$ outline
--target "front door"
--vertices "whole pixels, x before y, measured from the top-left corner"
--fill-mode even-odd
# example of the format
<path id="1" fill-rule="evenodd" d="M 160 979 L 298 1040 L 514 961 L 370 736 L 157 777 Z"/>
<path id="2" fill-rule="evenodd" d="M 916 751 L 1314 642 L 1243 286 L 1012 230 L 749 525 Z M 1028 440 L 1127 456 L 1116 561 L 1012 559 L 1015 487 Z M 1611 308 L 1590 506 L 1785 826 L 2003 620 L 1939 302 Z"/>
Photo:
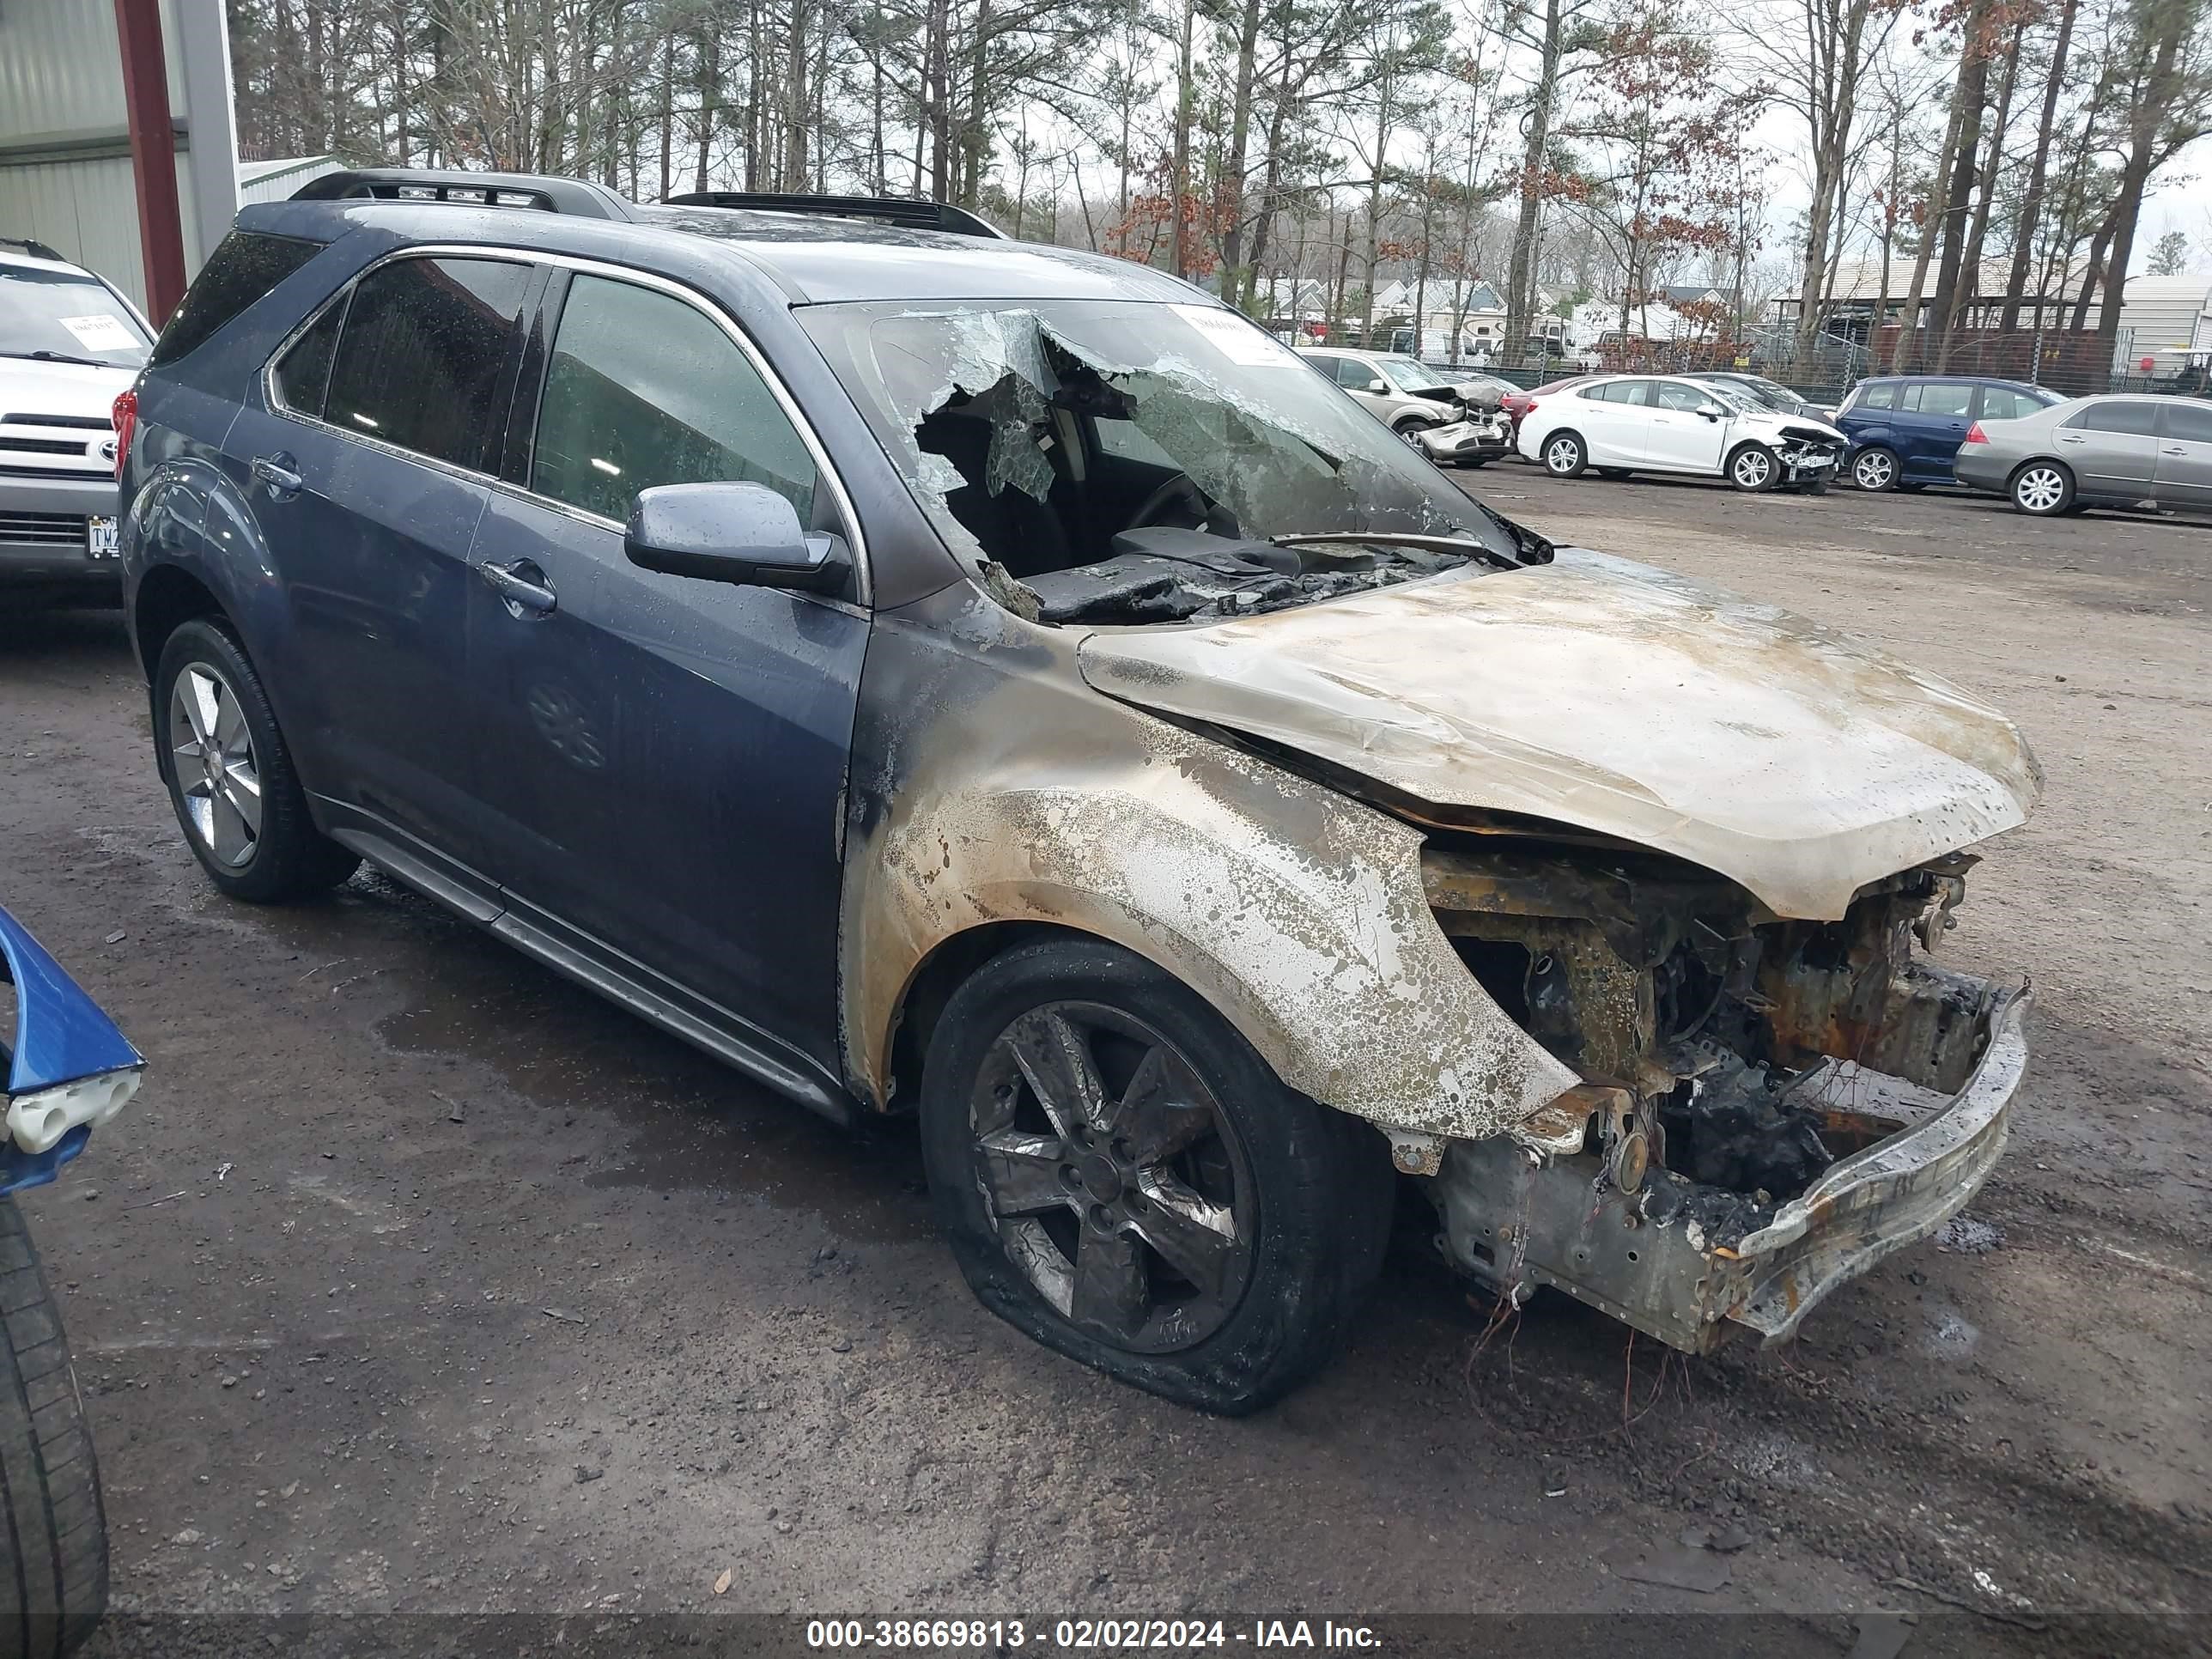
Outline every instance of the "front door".
<path id="1" fill-rule="evenodd" d="M 2178 397 L 2164 399 L 2159 408 L 2158 451 L 2154 476 L 2156 497 L 2162 506 L 2185 510 L 2212 511 L 2212 403 Z"/>
<path id="2" fill-rule="evenodd" d="M 2114 398 L 2092 403 L 2068 420 L 2057 434 L 2057 452 L 2074 471 L 2081 494 L 2125 501 L 2142 501 L 2151 496 L 2158 459 L 2157 404 L 2149 398 Z"/>
<path id="3" fill-rule="evenodd" d="M 836 939 L 846 764 L 869 620 L 853 601 L 667 575 L 629 562 L 623 531 L 637 491 L 660 483 L 723 480 L 762 482 L 789 497 L 810 526 L 847 534 L 811 452 L 751 358 L 708 303 L 640 283 L 577 273 L 550 295 L 531 361 L 543 360 L 542 396 L 517 399 L 529 441 L 510 447 L 509 489 L 495 490 L 472 554 L 469 647 L 483 726 L 478 786 L 501 823 L 500 881 L 517 916 L 583 935 L 581 948 L 603 948 L 802 1050 L 836 1074 Z"/>
<path id="4" fill-rule="evenodd" d="M 1711 392 L 1682 381 L 1656 381 L 1655 404 L 1645 441 L 1649 464 L 1666 470 L 1713 473 L 1720 471 L 1728 423 L 1725 416 L 1711 416 L 1698 411 L 1722 406 Z"/>
<path id="5" fill-rule="evenodd" d="M 290 696 L 285 713 L 309 787 L 465 865 L 484 855 L 471 794 L 472 753 L 465 635 L 473 579 L 467 559 L 503 433 L 522 311 L 538 272 L 528 264 L 477 258 L 409 257 L 375 268 L 337 298 L 276 365 L 270 408 L 245 407 L 231 428 L 225 453 L 261 534 L 286 610 L 276 672 Z"/>

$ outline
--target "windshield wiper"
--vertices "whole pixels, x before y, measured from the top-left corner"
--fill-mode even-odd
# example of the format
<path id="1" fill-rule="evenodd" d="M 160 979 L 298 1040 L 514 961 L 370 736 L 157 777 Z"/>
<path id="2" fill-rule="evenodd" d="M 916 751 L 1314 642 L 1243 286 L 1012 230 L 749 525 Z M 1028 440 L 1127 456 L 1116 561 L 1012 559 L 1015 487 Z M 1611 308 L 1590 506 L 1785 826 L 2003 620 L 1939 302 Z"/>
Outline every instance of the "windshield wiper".
<path id="1" fill-rule="evenodd" d="M 0 356 L 13 358 L 94 367 L 115 367 L 102 361 L 52 350 L 46 348 L 26 352 L 0 352 Z"/>
<path id="2" fill-rule="evenodd" d="M 1407 546 L 1426 551 L 1472 555 L 1504 568 L 1517 568 L 1528 564 L 1548 562 L 1552 556 L 1552 544 L 1484 507 L 1482 510 L 1514 539 L 1515 552 L 1512 556 L 1485 541 L 1473 538 L 1386 531 L 1370 531 L 1281 534 L 1267 538 L 1273 544 L 1283 546 L 1377 544 Z"/>

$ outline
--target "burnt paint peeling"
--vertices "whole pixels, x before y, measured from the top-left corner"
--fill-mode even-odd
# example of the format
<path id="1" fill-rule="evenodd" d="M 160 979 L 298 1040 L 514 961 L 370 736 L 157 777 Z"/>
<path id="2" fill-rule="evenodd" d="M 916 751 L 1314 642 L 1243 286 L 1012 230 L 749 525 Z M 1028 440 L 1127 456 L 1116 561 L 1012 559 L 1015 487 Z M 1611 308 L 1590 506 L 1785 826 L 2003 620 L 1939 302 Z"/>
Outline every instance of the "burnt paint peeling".
<path id="1" fill-rule="evenodd" d="M 1076 672 L 1075 636 L 1024 623 L 963 584 L 878 623 L 855 738 L 842 940 L 844 1046 L 854 1091 L 881 1106 L 890 1100 L 892 1038 L 908 985 L 933 950 L 971 928 L 1009 921 L 1049 923 L 1111 940 L 1155 963 L 1206 998 L 1291 1087 L 1337 1109 L 1401 1129 L 1479 1139 L 1510 1128 L 1578 1080 L 1514 1023 L 1469 975 L 1436 923 L 1422 882 L 1419 832 L 1326 787 L 1095 694 Z"/>

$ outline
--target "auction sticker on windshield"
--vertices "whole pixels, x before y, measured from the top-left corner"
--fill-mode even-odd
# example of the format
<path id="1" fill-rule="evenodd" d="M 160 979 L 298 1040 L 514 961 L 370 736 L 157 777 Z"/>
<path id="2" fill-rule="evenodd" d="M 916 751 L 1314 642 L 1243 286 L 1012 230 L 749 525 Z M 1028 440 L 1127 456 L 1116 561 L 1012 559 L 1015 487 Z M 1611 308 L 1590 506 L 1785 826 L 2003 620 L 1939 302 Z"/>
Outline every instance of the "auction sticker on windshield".
<path id="1" fill-rule="evenodd" d="M 1185 321 L 1233 363 L 1251 367 L 1298 366 L 1301 361 L 1288 348 L 1234 313 L 1212 307 L 1176 304 L 1167 308 Z"/>
<path id="2" fill-rule="evenodd" d="M 141 343 L 123 319 L 112 314 L 100 313 L 62 318 L 57 319 L 88 350 L 130 349 Z"/>

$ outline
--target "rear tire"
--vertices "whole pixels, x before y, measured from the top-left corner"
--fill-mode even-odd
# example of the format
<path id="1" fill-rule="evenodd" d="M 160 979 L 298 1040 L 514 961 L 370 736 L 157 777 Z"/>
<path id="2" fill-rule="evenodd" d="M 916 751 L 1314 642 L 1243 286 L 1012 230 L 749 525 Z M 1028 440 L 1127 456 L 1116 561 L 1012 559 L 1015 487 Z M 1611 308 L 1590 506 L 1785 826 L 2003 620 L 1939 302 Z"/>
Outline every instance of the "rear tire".
<path id="1" fill-rule="evenodd" d="M 2063 514 L 2075 503 L 2075 484 L 2072 473 L 2063 463 L 2041 459 L 2027 463 L 2015 471 L 2008 483 L 2008 494 L 2014 510 L 2031 516 L 2050 517 Z"/>
<path id="2" fill-rule="evenodd" d="M 22 1217 L 12 1198 L 0 1198 L 0 1651 L 52 1659 L 72 1653 L 88 1638 L 102 1614 L 107 1597 L 108 1549 L 96 1464 L 64 1334 Z"/>
<path id="3" fill-rule="evenodd" d="M 1562 430 L 1553 434 L 1545 440 L 1540 453 L 1541 463 L 1548 473 L 1559 478 L 1574 478 L 1581 477 L 1588 466 L 1587 450 L 1580 434 L 1571 430 Z"/>
<path id="4" fill-rule="evenodd" d="M 1150 963 L 1103 941 L 1063 938 L 1018 947 L 987 962 L 950 999 L 928 1041 L 920 1105 L 922 1148 L 935 1209 L 968 1284 L 987 1308 L 1043 1345 L 1133 1386 L 1201 1410 L 1237 1416 L 1270 1404 L 1329 1359 L 1376 1275 L 1388 1237 L 1395 1176 L 1379 1134 L 1287 1089 L 1248 1043 L 1194 993 Z"/>
<path id="5" fill-rule="evenodd" d="M 160 769 L 188 845 L 217 888 L 231 897 L 254 902 L 277 902 L 318 894 L 346 879 L 360 864 L 359 856 L 321 835 L 313 823 L 304 793 L 266 694 L 241 645 L 223 623 L 201 617 L 181 624 L 164 642 L 155 677 L 155 735 Z"/>

